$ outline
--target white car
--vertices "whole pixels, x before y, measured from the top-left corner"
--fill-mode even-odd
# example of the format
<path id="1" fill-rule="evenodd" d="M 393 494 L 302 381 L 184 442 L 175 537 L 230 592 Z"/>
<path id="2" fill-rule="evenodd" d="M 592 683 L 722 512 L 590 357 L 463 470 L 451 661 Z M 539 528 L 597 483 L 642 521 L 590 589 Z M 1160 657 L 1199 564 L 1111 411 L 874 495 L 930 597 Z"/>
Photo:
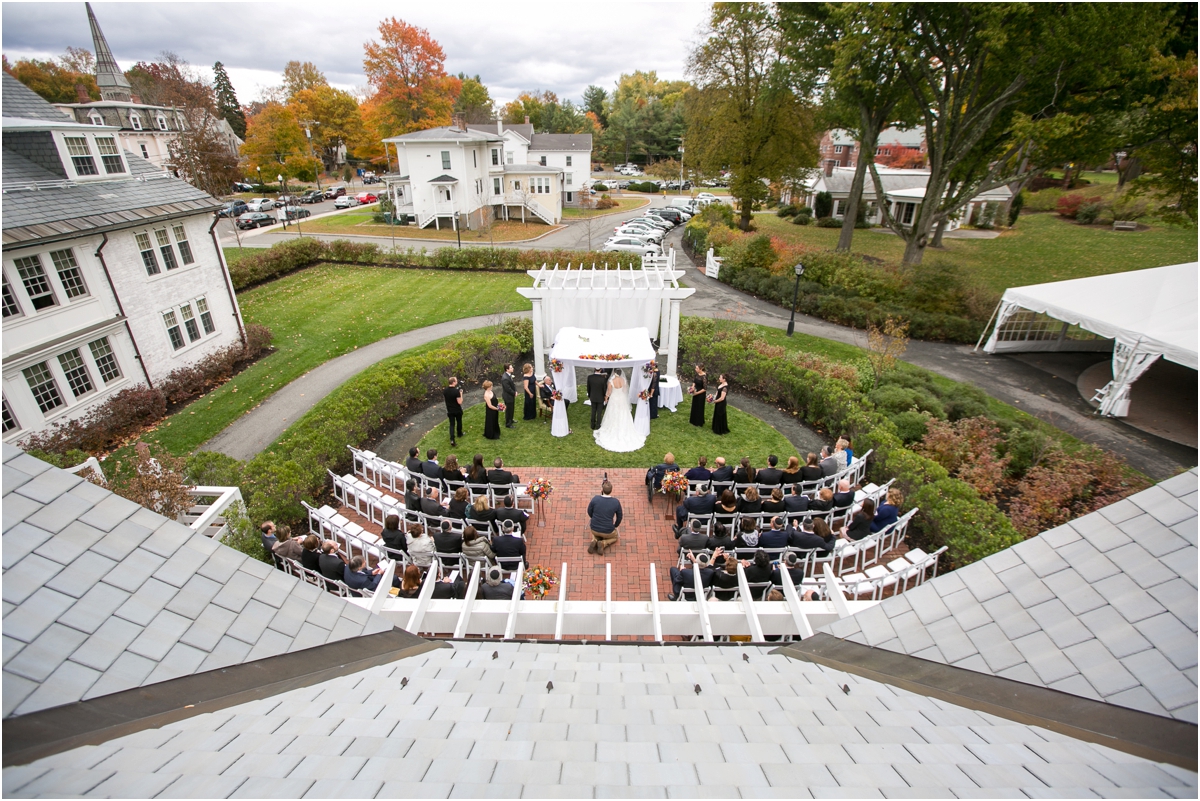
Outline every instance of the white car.
<path id="1" fill-rule="evenodd" d="M 714 201 L 720 200 L 713 194 L 708 192 L 701 192 L 696 195 L 696 200 Z"/>
<path id="2" fill-rule="evenodd" d="M 642 255 L 660 255 L 662 251 L 660 246 L 632 236 L 614 236 L 605 242 L 601 249 L 602 252 L 624 252 Z"/>
<path id="3" fill-rule="evenodd" d="M 661 242 L 663 235 L 661 231 L 646 226 L 629 225 L 618 227 L 614 232 L 614 236 L 623 236 L 627 235 L 634 236 L 645 240 L 655 242 Z"/>
<path id="4" fill-rule="evenodd" d="M 664 231 L 668 231 L 673 227 L 673 223 L 669 221 L 650 214 L 648 214 L 629 220 L 624 224 L 641 224 L 659 228 Z"/>
<path id="5" fill-rule="evenodd" d="M 254 198 L 247 202 L 247 207 L 249 212 L 263 212 L 268 211 L 274 208 L 275 204 L 273 200 L 266 198 Z"/>
<path id="6" fill-rule="evenodd" d="M 335 208 L 341 209 L 353 207 L 360 205 L 359 201 L 356 196 L 344 195 L 336 198 L 334 202 Z"/>

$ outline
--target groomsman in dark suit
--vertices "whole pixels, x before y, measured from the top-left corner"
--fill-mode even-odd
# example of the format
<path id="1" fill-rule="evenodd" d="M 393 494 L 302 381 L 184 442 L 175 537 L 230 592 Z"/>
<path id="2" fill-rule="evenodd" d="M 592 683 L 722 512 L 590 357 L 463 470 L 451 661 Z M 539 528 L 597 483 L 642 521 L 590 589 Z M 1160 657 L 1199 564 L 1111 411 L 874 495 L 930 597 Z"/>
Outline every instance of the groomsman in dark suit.
<path id="1" fill-rule="evenodd" d="M 589 376 L 586 383 L 588 398 L 591 404 L 591 427 L 593 431 L 600 428 L 602 420 L 607 388 L 607 380 L 603 370 L 598 368 L 593 374 Z"/>
<path id="2" fill-rule="evenodd" d="M 659 407 L 660 389 L 660 385 L 659 381 L 660 375 L 659 369 L 655 361 L 653 371 L 650 376 L 650 384 L 649 388 L 650 393 L 649 404 L 650 419 L 657 419 Z"/>
<path id="3" fill-rule="evenodd" d="M 515 400 L 517 392 L 514 376 L 514 367 L 511 363 L 505 366 L 505 371 L 501 378 L 502 395 L 503 401 L 506 405 L 505 416 L 505 428 L 514 428 L 513 417 L 515 410 Z"/>

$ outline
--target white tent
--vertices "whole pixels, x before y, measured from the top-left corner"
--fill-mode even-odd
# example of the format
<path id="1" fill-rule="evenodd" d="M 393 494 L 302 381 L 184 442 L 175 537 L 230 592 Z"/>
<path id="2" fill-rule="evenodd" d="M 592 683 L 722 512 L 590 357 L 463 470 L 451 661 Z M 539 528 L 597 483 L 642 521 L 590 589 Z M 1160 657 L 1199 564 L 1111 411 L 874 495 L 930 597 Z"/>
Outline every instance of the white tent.
<path id="1" fill-rule="evenodd" d="M 1028 325 L 1018 332 L 1005 325 L 1021 309 L 1047 315 L 1113 341 L 1113 380 L 1096 394 L 1102 415 L 1125 416 L 1128 411 L 1130 387 L 1160 357 L 1196 370 L 1197 365 L 1197 263 L 1189 263 L 1008 289 L 1000 302 L 995 326 L 984 350 L 990 353 L 1007 350 L 1047 350 L 1047 338 L 1039 334 L 1027 337 Z M 1041 346 L 1029 346 L 1035 340 Z"/>
<path id="2" fill-rule="evenodd" d="M 596 330 L 571 327 L 564 327 L 559 329 L 550 354 L 553 382 L 566 401 L 575 401 L 577 397 L 577 381 L 576 368 L 632 368 L 629 380 L 629 394 L 633 399 L 648 385 L 647 376 L 643 368 L 656 360 L 656 354 L 651 342 L 649 330 L 643 327 L 620 330 Z M 553 436 L 567 436 L 568 426 L 564 403 L 560 400 L 554 403 L 552 430 Z M 639 406 L 646 403 L 638 400 Z"/>

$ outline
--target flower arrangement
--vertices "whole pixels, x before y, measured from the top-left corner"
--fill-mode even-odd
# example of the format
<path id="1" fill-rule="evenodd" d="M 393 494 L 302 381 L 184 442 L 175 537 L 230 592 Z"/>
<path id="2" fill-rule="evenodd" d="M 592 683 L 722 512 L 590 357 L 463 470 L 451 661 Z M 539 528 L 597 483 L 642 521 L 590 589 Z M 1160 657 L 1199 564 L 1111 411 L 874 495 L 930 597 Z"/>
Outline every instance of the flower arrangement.
<path id="1" fill-rule="evenodd" d="M 564 365 L 561 359 L 550 358 L 549 365 L 552 372 L 562 372 L 564 369 Z"/>
<path id="2" fill-rule="evenodd" d="M 647 362 L 642 368 L 642 372 L 644 377 L 648 379 L 651 377 L 657 366 L 655 362 Z"/>
<path id="3" fill-rule="evenodd" d="M 587 361 L 621 361 L 630 359 L 629 354 L 608 353 L 610 354 L 586 354 L 579 356 L 580 360 Z"/>
<path id="4" fill-rule="evenodd" d="M 550 569 L 536 564 L 524 573 L 524 590 L 530 595 L 538 599 L 544 598 L 551 588 L 558 583 L 557 575 Z"/>
<path id="5" fill-rule="evenodd" d="M 715 396 L 711 393 L 706 395 L 706 402 L 709 403 L 713 403 L 715 400 Z"/>
<path id="6" fill-rule="evenodd" d="M 542 478 L 538 478 L 531 481 L 527 486 L 528 495 L 536 500 L 543 500 L 549 497 L 553 491 L 553 485 L 549 480 Z"/>
<path id="7" fill-rule="evenodd" d="M 497 405 L 497 409 L 502 412 L 506 410 L 507 408 L 506 404 L 503 402 L 499 402 Z"/>
<path id="8" fill-rule="evenodd" d="M 561 390 L 556 390 L 553 391 L 551 396 L 554 401 L 559 401 L 563 400 L 563 394 Z"/>
<path id="9" fill-rule="evenodd" d="M 651 394 L 650 390 L 646 389 L 639 392 L 637 396 L 639 400 L 645 401 L 649 401 Z"/>
<path id="10" fill-rule="evenodd" d="M 689 481 L 683 473 L 675 471 L 669 472 L 662 478 L 661 491 L 664 493 L 685 493 L 689 486 Z"/>

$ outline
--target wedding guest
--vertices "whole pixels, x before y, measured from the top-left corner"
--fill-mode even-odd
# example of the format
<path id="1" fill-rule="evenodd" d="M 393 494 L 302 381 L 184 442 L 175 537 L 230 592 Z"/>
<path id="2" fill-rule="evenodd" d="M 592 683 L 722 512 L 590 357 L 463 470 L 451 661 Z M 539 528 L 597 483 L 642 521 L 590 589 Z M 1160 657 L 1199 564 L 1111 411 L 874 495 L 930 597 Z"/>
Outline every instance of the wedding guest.
<path id="1" fill-rule="evenodd" d="M 490 528 L 490 524 L 497 519 L 496 511 L 489 507 L 488 499 L 486 494 L 480 493 L 475 498 L 467 518 L 480 529 L 486 529 Z"/>
<path id="2" fill-rule="evenodd" d="M 408 554 L 413 563 L 422 568 L 429 567 L 434 557 L 435 547 L 432 538 L 425 533 L 423 525 L 415 524 L 409 526 L 406 534 Z"/>
<path id="3" fill-rule="evenodd" d="M 432 534 L 435 551 L 439 553 L 461 553 L 463 549 L 463 535 L 452 530 L 450 522 L 443 520 L 439 529 L 434 529 Z"/>
<path id="4" fill-rule="evenodd" d="M 872 533 L 880 531 L 898 521 L 899 515 L 899 508 L 903 502 L 903 495 L 900 489 L 890 487 L 887 492 L 885 502 L 879 506 L 871 526 Z"/>
<path id="5" fill-rule="evenodd" d="M 875 514 L 875 502 L 869 498 L 864 500 L 861 508 L 854 513 L 849 524 L 841 529 L 839 535 L 844 539 L 856 541 L 863 539 L 871 533 L 871 527 Z"/>
<path id="6" fill-rule="evenodd" d="M 397 553 L 407 553 L 407 540 L 403 532 L 399 528 L 400 522 L 399 515 L 390 514 L 385 517 L 384 526 L 381 532 L 381 539 L 384 545 L 388 549 L 390 558 L 398 558 Z"/>
<path id="7" fill-rule="evenodd" d="M 676 536 L 679 536 L 689 515 L 712 515 L 718 501 L 716 495 L 710 491 L 707 483 L 698 488 L 697 493 L 684 499 L 682 503 L 676 508 Z"/>
<path id="8" fill-rule="evenodd" d="M 682 528 L 677 536 L 679 542 L 678 549 L 679 552 L 696 550 L 704 550 L 707 546 L 708 536 L 704 529 L 703 523 L 698 520 L 693 520 L 691 526 L 685 532 Z"/>
<path id="9" fill-rule="evenodd" d="M 612 497 L 612 484 L 606 480 L 601 485 L 601 494 L 594 497 L 587 507 L 587 513 L 590 519 L 590 527 L 593 538 L 587 549 L 589 553 L 603 555 L 611 547 L 619 542 L 619 534 L 618 530 L 623 518 L 622 508 L 619 500 Z"/>
<path id="10" fill-rule="evenodd" d="M 786 468 L 782 472 L 781 481 L 781 485 L 785 487 L 796 484 L 802 481 L 803 479 L 798 457 L 792 455 L 788 460 Z"/>
<path id="11" fill-rule="evenodd" d="M 418 482 L 414 479 L 409 478 L 405 485 L 404 504 L 406 512 L 406 520 L 409 522 L 416 522 L 420 519 L 416 515 L 421 511 L 421 497 L 418 491 Z"/>
<path id="12" fill-rule="evenodd" d="M 318 559 L 319 571 L 323 577 L 341 582 L 344 577 L 345 558 L 338 551 L 337 543 L 327 539 L 321 546 L 321 553 Z"/>
<path id="13" fill-rule="evenodd" d="M 546 412 L 548 416 L 552 415 L 554 400 L 553 395 L 555 391 L 551 375 L 547 373 L 539 387 L 539 402 L 542 409 Z"/>
<path id="14" fill-rule="evenodd" d="M 749 457 L 743 457 L 740 463 L 740 467 L 735 470 L 733 476 L 734 481 L 739 484 L 752 484 L 756 482 L 756 478 L 757 472 L 751 464 Z"/>
<path id="15" fill-rule="evenodd" d="M 377 565 L 374 569 L 365 568 L 365 561 L 362 556 L 355 556 L 350 559 L 349 563 L 344 566 L 342 581 L 353 590 L 365 589 L 372 592 L 376 591 L 384 570 L 383 567 Z"/>
<path id="16" fill-rule="evenodd" d="M 446 460 L 445 464 L 441 469 L 441 476 L 442 480 L 459 484 L 465 482 L 465 475 L 459 466 L 458 460 L 456 455 L 452 454 Z"/>
<path id="17" fill-rule="evenodd" d="M 807 482 L 816 481 L 822 478 L 824 474 L 820 464 L 818 455 L 811 452 L 807 454 L 806 463 L 801 469 L 801 477 L 802 481 Z"/>
<path id="18" fill-rule="evenodd" d="M 459 487 L 454 493 L 446 511 L 446 516 L 459 519 L 465 519 L 470 506 L 469 501 L 469 491 L 464 487 Z"/>
<path id="19" fill-rule="evenodd" d="M 703 427 L 705 422 L 705 406 L 706 402 L 705 375 L 702 365 L 696 364 L 695 369 L 696 376 L 688 392 L 692 397 L 692 403 L 690 415 L 690 423 L 694 426 Z"/>
<path id="20" fill-rule="evenodd" d="M 517 475 L 505 469 L 503 459 L 496 457 L 493 463 L 494 468 L 488 474 L 488 482 L 494 486 L 505 486 L 520 483 L 520 477 Z"/>
<path id="21" fill-rule="evenodd" d="M 820 550 L 820 556 L 827 555 L 834 550 L 836 538 L 824 519 L 816 518 L 812 523 L 812 530 L 793 529 L 789 536 L 789 546 L 801 550 Z"/>
<path id="22" fill-rule="evenodd" d="M 725 525 L 717 522 L 713 527 L 713 534 L 709 537 L 705 547 L 710 550 L 714 550 L 714 564 L 717 560 L 715 553 L 717 549 L 722 549 L 726 551 L 732 551 L 736 546 L 733 538 L 730 533 L 730 528 Z"/>
<path id="23" fill-rule="evenodd" d="M 514 570 L 518 561 L 523 561 L 526 557 L 527 552 L 525 540 L 515 534 L 515 526 L 511 520 L 506 520 L 502 525 L 502 533 L 492 538 L 491 546 L 498 563 L 503 567 Z"/>
<path id="24" fill-rule="evenodd" d="M 739 532 L 735 540 L 735 544 L 737 548 L 753 548 L 759 546 L 759 541 L 760 533 L 757 528 L 757 524 L 756 520 L 752 518 L 742 519 L 738 521 Z"/>
<path id="25" fill-rule="evenodd" d="M 437 488 L 431 486 L 427 488 L 425 496 L 420 500 L 420 511 L 424 514 L 432 516 L 441 516 L 444 511 L 440 501 L 440 494 Z"/>
<path id="26" fill-rule="evenodd" d="M 849 509 L 854 504 L 855 498 L 855 494 L 848 479 L 842 479 L 838 481 L 836 490 L 833 494 L 832 498 L 835 510 Z"/>
<path id="27" fill-rule="evenodd" d="M 755 486 L 751 486 L 746 488 L 743 498 L 738 505 L 738 512 L 742 514 L 757 514 L 763 512 L 763 505 Z"/>
<path id="28" fill-rule="evenodd" d="M 715 468 L 710 477 L 713 482 L 728 482 L 734 480 L 734 473 L 733 468 L 727 465 L 724 457 L 717 457 L 715 461 Z"/>
<path id="29" fill-rule="evenodd" d="M 849 464 L 849 455 L 847 451 L 849 444 L 847 440 L 843 438 L 839 438 L 836 442 L 833 454 L 838 466 L 839 471 L 844 470 Z"/>
<path id="30" fill-rule="evenodd" d="M 719 504 L 714 510 L 716 522 L 732 526 L 738 511 L 738 499 L 734 492 L 729 489 L 725 489 L 721 494 Z"/>
<path id="31" fill-rule="evenodd" d="M 821 450 L 821 458 L 820 465 L 823 477 L 831 476 L 837 473 L 839 469 L 838 462 L 835 456 L 831 454 L 829 446 L 823 446 Z"/>
<path id="32" fill-rule="evenodd" d="M 726 435 L 729 431 L 727 412 L 728 380 L 724 374 L 720 374 L 718 378 L 718 384 L 714 393 L 712 423 L 712 430 L 715 435 Z"/>
<path id="33" fill-rule="evenodd" d="M 789 495 L 784 498 L 785 511 L 789 513 L 798 512 L 806 512 L 809 508 L 809 501 L 808 497 L 801 493 L 799 484 L 793 484 Z"/>
<path id="34" fill-rule="evenodd" d="M 276 534 L 277 541 L 272 550 L 275 555 L 281 558 L 298 561 L 303 550 L 303 543 L 297 538 L 292 537 L 290 527 L 285 525 L 277 529 Z"/>
<path id="35" fill-rule="evenodd" d="M 723 569 L 714 572 L 712 579 L 712 585 L 714 589 L 714 597 L 718 600 L 727 601 L 733 599 L 739 586 L 737 571 L 739 560 L 731 554 L 727 556 L 722 555 Z M 748 565 L 750 561 L 745 561 L 743 565 Z M 714 562 L 717 555 L 714 551 Z"/>
<path id="36" fill-rule="evenodd" d="M 687 560 L 695 567 L 681 569 L 673 565 L 670 569 L 670 575 L 672 583 L 672 590 L 667 599 L 673 601 L 678 600 L 683 587 L 694 588 L 694 578 L 693 571 L 698 569 L 700 576 L 702 589 L 710 586 L 714 570 L 711 564 L 710 554 L 702 553 L 697 556 L 689 551 L 686 556 Z"/>
<path id="37" fill-rule="evenodd" d="M 781 517 L 775 516 L 771 520 L 769 529 L 761 531 L 758 544 L 760 548 L 777 549 L 786 548 L 788 545 L 788 535 L 783 526 L 783 522 Z"/>
<path id="38" fill-rule="evenodd" d="M 660 372 L 656 360 L 653 364 L 652 371 L 648 378 L 649 384 L 647 388 L 650 396 L 648 400 L 649 408 L 649 415 L 651 420 L 657 419 L 660 403 L 661 384 L 660 383 Z"/>
<path id="39" fill-rule="evenodd" d="M 764 500 L 762 504 L 762 511 L 766 513 L 782 513 L 787 511 L 782 488 L 777 486 L 772 489 L 769 500 Z"/>
<path id="40" fill-rule="evenodd" d="M 261 543 L 269 558 L 271 558 L 273 553 L 273 549 L 278 540 L 275 534 L 276 528 L 275 524 L 271 521 L 265 521 L 260 525 Z"/>
<path id="41" fill-rule="evenodd" d="M 422 472 L 425 477 L 436 480 L 440 480 L 442 476 L 442 469 L 437 460 L 438 453 L 437 449 L 431 448 L 427 450 L 427 458 L 422 464 Z"/>
<path id="42" fill-rule="evenodd" d="M 758 472 L 754 481 L 760 485 L 767 485 L 772 486 L 781 484 L 783 472 L 777 468 L 778 457 L 773 454 L 768 456 L 768 466 Z"/>
<path id="43" fill-rule="evenodd" d="M 443 392 L 448 418 L 448 426 L 450 437 L 450 443 L 452 447 L 456 445 L 456 437 L 463 437 L 462 423 L 463 415 L 463 393 L 458 384 L 458 378 L 451 376 L 448 381 L 448 386 Z"/>
<path id="44" fill-rule="evenodd" d="M 409 449 L 409 455 L 405 464 L 406 468 L 410 474 L 419 475 L 423 474 L 422 465 L 422 461 L 419 457 L 419 448 L 414 446 Z"/>
<path id="45" fill-rule="evenodd" d="M 749 564 L 743 563 L 744 574 L 748 583 L 761 583 L 771 581 L 772 565 L 769 555 L 764 550 L 760 549 L 755 553 L 753 558 Z"/>
<path id="46" fill-rule="evenodd" d="M 493 389 L 493 383 L 489 380 L 485 380 L 482 385 L 484 390 L 485 418 L 484 437 L 491 440 L 496 440 L 500 439 L 499 407 Z M 511 405 L 507 408 L 511 410 Z"/>
<path id="47" fill-rule="evenodd" d="M 833 492 L 829 487 L 824 487 L 818 491 L 817 496 L 808 501 L 808 510 L 827 512 L 833 510 Z"/>
<path id="48" fill-rule="evenodd" d="M 783 555 L 780 566 L 773 571 L 771 578 L 772 583 L 783 586 L 783 571 L 786 571 L 793 586 L 799 587 L 805 576 L 805 568 L 796 553 L 789 551 Z"/>
<path id="49" fill-rule="evenodd" d="M 685 473 L 685 477 L 690 481 L 706 481 L 710 479 L 712 474 L 707 468 L 707 457 L 703 455 L 698 457 L 697 466 L 690 469 Z"/>
<path id="50" fill-rule="evenodd" d="M 527 363 L 523 367 L 522 387 L 523 395 L 523 420 L 534 420 L 537 416 L 537 386 L 532 365 Z"/>
<path id="51" fill-rule="evenodd" d="M 523 534 L 526 530 L 527 522 L 530 516 L 527 512 L 515 507 L 514 496 L 510 494 L 503 497 L 502 506 L 495 511 L 496 519 L 502 523 L 505 521 L 512 521 L 515 525 Z"/>
<path id="52" fill-rule="evenodd" d="M 465 556 L 475 559 L 486 559 L 489 565 L 496 564 L 496 556 L 487 539 L 479 535 L 473 526 L 468 525 L 464 529 L 461 539 L 461 551 Z"/>
<path id="53" fill-rule="evenodd" d="M 319 572 L 319 552 L 321 541 L 317 535 L 313 534 L 309 534 L 302 542 L 303 549 L 301 553 L 299 561 L 303 567 L 310 571 Z"/>
<path id="54" fill-rule="evenodd" d="M 488 484 L 488 472 L 483 463 L 483 455 L 477 452 L 473 458 L 472 466 L 468 469 L 466 480 L 472 484 Z"/>
<path id="55" fill-rule="evenodd" d="M 501 378 L 501 385 L 503 400 L 506 406 L 505 413 L 505 427 L 510 429 L 514 427 L 513 421 L 515 410 L 515 403 L 517 392 L 517 385 L 514 374 L 514 366 L 508 363 Z"/>

